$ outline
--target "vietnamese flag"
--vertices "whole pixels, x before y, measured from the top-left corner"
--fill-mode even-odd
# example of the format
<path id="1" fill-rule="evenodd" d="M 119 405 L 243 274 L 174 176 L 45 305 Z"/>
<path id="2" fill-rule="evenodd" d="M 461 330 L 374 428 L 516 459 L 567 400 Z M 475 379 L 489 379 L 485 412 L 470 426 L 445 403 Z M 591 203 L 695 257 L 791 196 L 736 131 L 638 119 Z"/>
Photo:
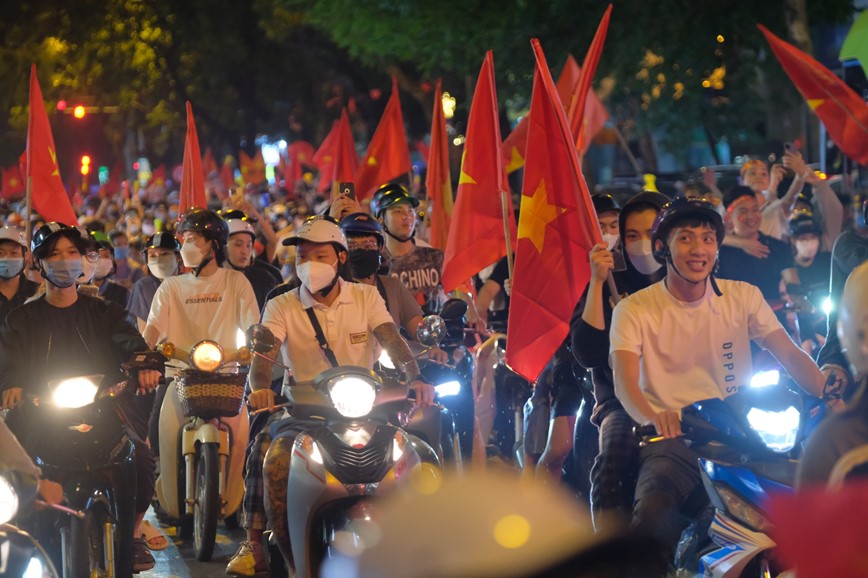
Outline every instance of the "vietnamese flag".
<path id="1" fill-rule="evenodd" d="M 30 194 L 35 211 L 47 222 L 55 221 L 70 225 L 76 225 L 78 221 L 75 213 L 60 176 L 55 146 L 45 106 L 36 73 L 36 64 L 31 66 L 29 119 L 26 150 L 26 175 L 30 180 Z"/>
<path id="2" fill-rule="evenodd" d="M 573 93 L 573 101 L 569 105 L 567 118 L 570 124 L 570 129 L 575 143 L 579 146 L 582 139 L 586 141 L 588 146 L 593 136 L 588 125 L 586 115 L 586 95 L 593 92 L 591 85 L 599 62 L 608 28 L 613 6 L 609 4 L 603 16 L 584 60 L 580 76 Z"/>
<path id="3" fill-rule="evenodd" d="M 227 191 L 235 186 L 235 181 L 233 165 L 233 158 L 231 155 L 227 155 L 224 159 L 224 161 L 220 171 L 220 178 Z"/>
<path id="4" fill-rule="evenodd" d="M 9 168 L 1 169 L 2 173 L 2 186 L 0 186 L 0 198 L 9 199 L 21 198 L 26 192 L 26 185 L 19 167 L 12 164 Z"/>
<path id="5" fill-rule="evenodd" d="M 512 369 L 529 380 L 534 381 L 568 334 L 570 317 L 590 277 L 590 268 L 587 257 L 590 250 L 601 238 L 589 192 L 581 171 L 576 147 L 539 42 L 535 38 L 532 43 L 536 59 L 536 66 L 529 118 L 528 143 L 508 325 L 507 362 Z"/>
<path id="6" fill-rule="evenodd" d="M 356 194 L 359 201 L 368 198 L 377 187 L 409 173 L 411 169 L 409 150 L 401 108 L 397 80 L 393 78 L 392 93 L 376 130 L 369 144 L 367 153 L 355 177 Z"/>
<path id="7" fill-rule="evenodd" d="M 441 80 L 437 79 L 434 97 L 434 108 L 432 116 L 431 139 L 427 160 L 426 191 L 431 202 L 430 215 L 430 235 L 429 242 L 431 246 L 442 250 L 446 249 L 449 230 L 453 212 L 453 193 L 452 193 L 448 142 L 442 102 Z"/>
<path id="8" fill-rule="evenodd" d="M 317 188 L 318 192 L 324 192 L 329 188 L 334 170 L 333 166 L 335 155 L 335 139 L 338 128 L 339 121 L 334 121 L 332 127 L 316 151 L 313 158 L 313 163 L 319 172 L 319 182 Z"/>
<path id="9" fill-rule="evenodd" d="M 257 149 L 256 154 L 252 158 L 244 151 L 240 151 L 239 155 L 240 167 L 244 183 L 249 184 L 258 185 L 262 183 L 266 180 L 264 159 L 262 155 L 261 149 Z"/>
<path id="10" fill-rule="evenodd" d="M 306 141 L 299 140 L 292 143 L 287 147 L 286 154 L 290 163 L 289 170 L 289 175 L 284 174 L 284 178 L 293 184 L 303 178 L 303 166 L 315 166 L 313 162 L 315 155 L 315 150 L 312 144 Z"/>
<path id="11" fill-rule="evenodd" d="M 210 147 L 207 147 L 202 160 L 203 174 L 206 180 L 210 178 L 212 174 L 217 173 L 218 171 L 218 167 Z"/>
<path id="12" fill-rule="evenodd" d="M 808 55 L 774 35 L 762 25 L 758 25 L 785 71 L 809 105 L 823 123 L 830 137 L 843 153 L 863 165 L 868 164 L 868 105 L 859 95 L 828 69 Z"/>
<path id="13" fill-rule="evenodd" d="M 195 207 L 200 208 L 206 208 L 207 202 L 201 156 L 195 123 L 191 104 L 188 100 L 186 104 L 187 118 L 187 129 L 183 161 L 183 170 L 180 189 L 179 204 L 179 214 L 184 214 L 188 210 Z"/>
<path id="14" fill-rule="evenodd" d="M 500 147 L 501 143 L 492 51 L 488 51 L 482 65 L 471 105 L 456 199 L 446 245 L 441 283 L 446 293 L 461 285 L 484 268 L 496 262 L 506 255 L 502 192 L 508 190 Z M 511 239 L 515 240 L 515 224 L 511 196 L 507 194 L 507 213 Z"/>
<path id="15" fill-rule="evenodd" d="M 346 109 L 344 109 L 337 127 L 337 131 L 335 135 L 335 155 L 331 178 L 332 187 L 337 187 L 340 182 L 351 182 L 359 167 L 359 162 L 353 137 Z"/>
<path id="16" fill-rule="evenodd" d="M 848 481 L 834 491 L 823 486 L 803 488 L 797 493 L 778 493 L 771 496 L 768 506 L 769 516 L 773 524 L 772 536 L 778 547 L 776 551 L 788 568 L 794 568 L 799 578 L 856 578 L 868 575 L 868 552 L 865 529 L 868 518 L 868 482 L 862 479 Z"/>

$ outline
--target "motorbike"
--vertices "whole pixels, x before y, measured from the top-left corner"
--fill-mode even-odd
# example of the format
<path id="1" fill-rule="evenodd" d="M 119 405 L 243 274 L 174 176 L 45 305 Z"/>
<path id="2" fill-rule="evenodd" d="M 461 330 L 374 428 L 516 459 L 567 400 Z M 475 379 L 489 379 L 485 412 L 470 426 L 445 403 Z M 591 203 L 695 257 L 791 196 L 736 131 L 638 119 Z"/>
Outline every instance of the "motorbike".
<path id="1" fill-rule="evenodd" d="M 231 524 L 231 518 L 240 507 L 243 496 L 243 468 L 249 428 L 247 410 L 244 402 L 244 390 L 251 353 L 244 345 L 234 350 L 226 350 L 213 340 L 202 340 L 186 352 L 169 343 L 161 344 L 156 348 L 168 358 L 186 362 L 189 367 L 179 372 L 170 385 L 162 405 L 159 419 L 160 437 L 160 472 L 156 484 L 157 498 L 162 514 L 180 524 L 182 536 L 192 534 L 197 561 L 208 561 L 212 557 L 219 519 Z"/>
<path id="2" fill-rule="evenodd" d="M 135 452 L 121 398 L 131 396 L 135 390 L 134 379 L 103 387 L 101 374 L 53 381 L 48 384 L 51 395 L 46 399 L 28 398 L 19 418 L 40 423 L 39 434 L 21 440 L 45 478 L 62 484 L 66 504 L 72 509 L 54 508 L 30 513 L 22 520 L 24 525 L 32 529 L 39 542 L 49 554 L 52 564 L 61 569 L 64 578 L 87 576 L 105 578 L 132 576 L 132 556 L 135 515 L 136 470 Z M 123 368 L 132 378 L 136 369 L 153 368 L 159 361 L 154 352 L 142 352 Z"/>
<path id="3" fill-rule="evenodd" d="M 395 424 L 397 415 L 407 413 L 407 384 L 386 379 L 365 367 L 341 366 L 325 370 L 311 382 L 297 382 L 283 390 L 295 418 L 317 421 L 320 425 L 297 435 L 290 464 L 287 494 L 288 524 L 297 577 L 305 578 L 316 576 L 323 561 L 337 555 L 342 544 L 371 542 L 370 523 L 376 512 L 372 499 L 410 483 L 412 474 L 422 465 L 424 455 L 433 456 L 435 451 L 419 440 L 415 440 L 399 425 Z M 248 330 L 248 347 L 262 357 L 274 347 L 274 337 L 265 326 L 255 325 Z M 436 476 L 439 468 L 429 467 L 419 470 Z M 436 330 L 431 337 L 440 340 Z"/>
<path id="4" fill-rule="evenodd" d="M 764 509 L 770 494 L 793 491 L 798 460 L 802 451 L 802 443 L 823 417 L 821 401 L 809 398 L 789 388 L 780 369 L 765 369 L 754 374 L 751 385 L 724 399 L 708 399 L 684 408 L 682 415 L 682 429 L 685 440 L 700 456 L 698 465 L 703 485 L 690 507 L 693 521 L 683 532 L 676 551 L 675 563 L 681 575 L 700 575 L 712 578 L 730 578 L 738 576 L 773 576 L 783 571 L 775 557 L 775 543 L 769 535 L 771 527 Z M 653 443 L 657 438 L 652 425 L 635 428 L 643 443 Z"/>

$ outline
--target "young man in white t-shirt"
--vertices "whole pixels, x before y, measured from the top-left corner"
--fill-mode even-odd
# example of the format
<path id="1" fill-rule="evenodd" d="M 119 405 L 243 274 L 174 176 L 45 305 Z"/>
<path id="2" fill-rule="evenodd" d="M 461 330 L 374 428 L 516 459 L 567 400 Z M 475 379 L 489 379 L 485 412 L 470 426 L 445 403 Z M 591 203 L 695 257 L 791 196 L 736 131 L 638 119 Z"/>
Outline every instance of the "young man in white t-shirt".
<path id="1" fill-rule="evenodd" d="M 679 198 L 665 206 L 657 217 L 652 236 L 655 258 L 667 267 L 666 278 L 624 299 L 614 310 L 610 340 L 610 360 L 614 375 L 616 395 L 632 418 L 640 424 L 653 424 L 664 440 L 641 449 L 640 469 L 634 503 L 633 524 L 645 527 L 667 544 L 670 557 L 685 524 L 679 511 L 692 492 L 701 483 L 695 454 L 676 438 L 681 435 L 680 412 L 683 407 L 707 398 L 724 398 L 748 383 L 751 375 L 750 339 L 769 350 L 803 389 L 812 395 L 821 396 L 824 380 L 814 361 L 789 338 L 756 287 L 739 281 L 716 280 L 712 277 L 724 231 L 722 219 L 712 204 L 702 200 Z"/>
<path id="2" fill-rule="evenodd" d="M 215 212 L 195 208 L 185 215 L 179 227 L 183 243 L 180 253 L 185 266 L 193 269 L 189 273 L 166 278 L 160 285 L 153 300 L 143 335 L 150 348 L 167 340 L 183 351 L 190 351 L 195 344 L 204 339 L 214 340 L 223 347 L 235 348 L 238 329 L 245 330 L 260 319 L 255 295 L 247 278 L 241 272 L 221 267 L 226 258 L 225 247 L 228 237 L 228 226 Z M 159 388 L 151 416 L 150 433 L 152 447 L 159 456 L 159 415 L 168 386 L 164 385 Z M 172 374 L 171 363 L 167 375 Z"/>

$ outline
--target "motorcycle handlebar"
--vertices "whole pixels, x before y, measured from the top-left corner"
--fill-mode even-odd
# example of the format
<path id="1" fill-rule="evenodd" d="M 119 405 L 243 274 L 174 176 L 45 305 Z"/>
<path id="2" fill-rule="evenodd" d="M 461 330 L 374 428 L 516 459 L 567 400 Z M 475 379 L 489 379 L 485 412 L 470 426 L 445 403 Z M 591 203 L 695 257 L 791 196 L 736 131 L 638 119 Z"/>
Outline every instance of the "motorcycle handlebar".
<path id="1" fill-rule="evenodd" d="M 634 426 L 633 430 L 634 436 L 641 439 L 642 438 L 652 436 L 656 436 L 657 432 L 656 427 L 652 424 L 647 424 L 649 425 Z"/>

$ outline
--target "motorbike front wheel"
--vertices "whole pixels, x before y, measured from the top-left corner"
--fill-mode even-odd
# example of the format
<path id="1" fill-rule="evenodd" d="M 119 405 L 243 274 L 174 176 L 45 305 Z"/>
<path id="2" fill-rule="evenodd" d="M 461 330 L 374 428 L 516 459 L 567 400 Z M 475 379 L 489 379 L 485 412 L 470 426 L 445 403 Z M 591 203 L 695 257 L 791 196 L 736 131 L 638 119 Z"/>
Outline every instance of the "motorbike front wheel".
<path id="1" fill-rule="evenodd" d="M 69 539 L 66 555 L 64 576 L 103 578 L 118 576 L 116 569 L 110 564 L 108 552 L 116 552 L 117 541 L 115 535 L 116 529 L 111 532 L 112 544 L 106 544 L 106 524 L 110 523 L 110 518 L 102 507 L 86 510 L 84 519 L 70 518 Z"/>
<path id="2" fill-rule="evenodd" d="M 219 458 L 216 444 L 210 443 L 204 443 L 199 446 L 196 464 L 195 481 L 195 500 L 193 510 L 193 540 L 197 561 L 209 561 L 212 556 L 215 542 L 218 519 L 220 512 L 219 477 Z"/>

